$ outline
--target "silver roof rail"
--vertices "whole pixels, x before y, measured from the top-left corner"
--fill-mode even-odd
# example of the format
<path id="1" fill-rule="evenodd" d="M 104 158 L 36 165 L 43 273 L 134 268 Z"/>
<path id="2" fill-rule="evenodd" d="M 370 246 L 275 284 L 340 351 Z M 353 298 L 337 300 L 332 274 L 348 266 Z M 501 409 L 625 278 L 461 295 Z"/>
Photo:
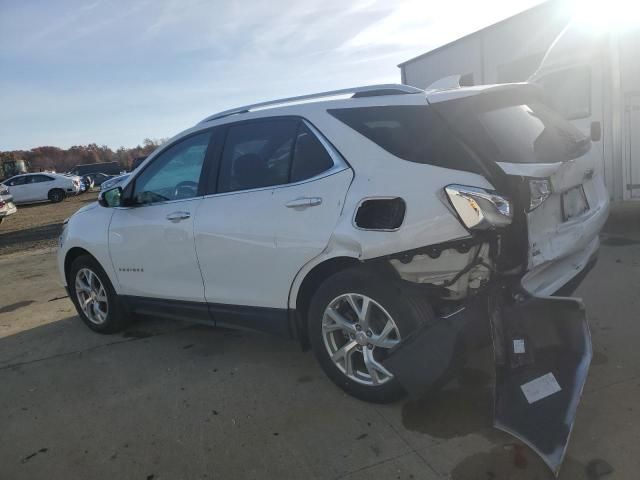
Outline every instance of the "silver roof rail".
<path id="1" fill-rule="evenodd" d="M 381 84 L 366 86 L 349 88 L 299 96 L 263 102 L 235 108 L 217 113 L 206 118 L 199 123 L 203 123 L 228 116 L 241 113 L 246 113 L 256 109 L 272 106 L 297 102 L 307 100 L 323 98 L 353 93 L 353 98 L 372 96 L 424 93 L 425 91 L 412 86 L 397 84 Z"/>

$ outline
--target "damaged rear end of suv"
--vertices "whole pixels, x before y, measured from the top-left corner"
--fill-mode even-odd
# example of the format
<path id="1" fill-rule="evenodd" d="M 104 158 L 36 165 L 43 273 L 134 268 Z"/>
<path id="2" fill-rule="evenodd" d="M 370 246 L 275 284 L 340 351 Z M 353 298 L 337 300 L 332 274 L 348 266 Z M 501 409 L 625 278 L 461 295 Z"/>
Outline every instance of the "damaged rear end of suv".
<path id="1" fill-rule="evenodd" d="M 351 279 L 352 285 L 370 289 L 373 295 L 343 293 L 345 308 L 338 298 L 324 306 L 322 339 L 335 366 L 352 380 L 375 384 L 390 377 L 413 396 L 421 396 L 441 385 L 461 356 L 461 332 L 476 324 L 490 327 L 495 361 L 494 426 L 517 437 L 534 449 L 557 475 L 563 459 L 591 359 L 591 341 L 582 300 L 568 297 L 596 262 L 599 245 L 598 235 L 608 215 L 608 199 L 599 164 L 591 153 L 591 140 L 545 105 L 538 88 L 527 83 L 426 92 L 426 101 L 330 109 L 328 113 L 395 159 L 429 168 L 398 173 L 399 162 L 383 174 L 377 166 L 368 166 L 359 180 L 359 165 L 345 204 L 353 203 L 352 225 L 358 232 L 355 241 L 339 223 L 326 252 L 358 250 L 364 277 Z M 382 330 L 368 328 L 370 321 L 361 321 L 373 301 L 377 315 L 384 318 Z M 359 394 L 358 385 L 342 381 L 342 386 L 354 395 L 371 400 L 368 392 Z M 386 278 L 386 285 L 366 286 L 366 278 Z M 404 328 L 397 323 L 413 316 L 422 320 Z M 347 357 L 349 348 L 360 352 L 352 365 Z M 335 141 L 342 154 L 352 146 L 347 142 Z M 336 330 L 346 337 L 343 344 L 331 336 Z M 359 160 L 373 147 L 360 145 Z M 389 349 L 376 357 L 374 353 L 382 344 Z M 340 385 L 341 380 L 325 365 L 328 374 Z M 437 241 L 416 245 L 427 237 Z M 365 375 L 358 378 L 358 361 Z M 393 304 L 400 297 L 403 307 Z M 385 195 L 367 195 L 372 190 Z"/>

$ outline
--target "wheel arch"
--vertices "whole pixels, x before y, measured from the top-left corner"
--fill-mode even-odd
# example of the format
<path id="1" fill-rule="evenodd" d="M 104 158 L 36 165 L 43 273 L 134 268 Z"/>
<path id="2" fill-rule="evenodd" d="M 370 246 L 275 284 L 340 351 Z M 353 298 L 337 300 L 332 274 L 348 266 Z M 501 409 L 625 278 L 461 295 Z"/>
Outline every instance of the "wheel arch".
<path id="1" fill-rule="evenodd" d="M 55 186 L 51 188 L 50 188 L 47 193 L 47 199 L 50 199 L 51 197 L 52 192 L 58 191 L 61 192 L 62 196 L 62 200 L 64 200 L 66 197 L 66 193 L 65 189 L 60 186 Z"/>
<path id="2" fill-rule="evenodd" d="M 89 256 L 95 260 L 99 265 L 101 265 L 100 261 L 90 252 L 85 249 L 81 247 L 76 247 L 71 248 L 66 252 L 64 260 L 64 273 L 67 280 L 67 286 L 69 283 L 69 270 L 74 260 L 81 256 L 85 255 Z"/>
<path id="3" fill-rule="evenodd" d="M 299 275 L 298 279 L 298 283 L 294 282 L 290 296 L 290 310 L 294 315 L 293 321 L 295 326 L 295 335 L 300 342 L 303 349 L 307 350 L 310 346 L 308 335 L 307 320 L 307 314 L 312 296 L 319 286 L 323 282 L 332 275 L 340 271 L 362 265 L 362 263 L 358 258 L 349 256 L 336 256 L 324 260 L 316 264 L 312 267 L 303 275 Z"/>

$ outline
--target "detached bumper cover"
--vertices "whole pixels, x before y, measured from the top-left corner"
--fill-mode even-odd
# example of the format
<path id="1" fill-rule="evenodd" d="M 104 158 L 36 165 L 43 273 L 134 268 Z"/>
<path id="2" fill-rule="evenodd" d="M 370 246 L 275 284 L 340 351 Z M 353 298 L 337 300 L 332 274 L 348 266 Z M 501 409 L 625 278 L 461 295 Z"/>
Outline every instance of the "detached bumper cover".
<path id="1" fill-rule="evenodd" d="M 496 364 L 496 378 L 494 402 L 494 427 L 509 433 L 520 439 L 538 453 L 553 472 L 557 475 L 564 458 L 592 356 L 591 338 L 582 303 L 580 299 L 556 297 L 551 298 L 531 297 L 523 301 L 509 305 L 502 301 L 495 305 L 490 317 Z"/>
<path id="2" fill-rule="evenodd" d="M 514 435 L 537 452 L 556 475 L 563 461 L 592 356 L 591 339 L 582 303 L 579 299 L 556 297 L 528 297 L 518 295 L 519 301 L 513 300 L 508 288 L 497 288 L 491 295 L 477 300 L 462 311 L 417 330 L 396 347 L 382 363 L 392 372 L 411 396 L 418 397 L 437 387 L 452 369 L 458 357 L 459 333 L 468 322 L 487 321 L 488 315 L 493 340 L 496 374 L 494 398 L 494 427 Z"/>

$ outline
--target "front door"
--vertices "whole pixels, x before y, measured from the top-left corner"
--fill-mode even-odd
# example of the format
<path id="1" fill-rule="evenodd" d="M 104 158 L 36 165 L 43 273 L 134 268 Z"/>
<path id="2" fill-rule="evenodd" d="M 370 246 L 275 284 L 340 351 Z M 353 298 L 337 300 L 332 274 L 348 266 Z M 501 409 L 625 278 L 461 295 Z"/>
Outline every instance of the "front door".
<path id="1" fill-rule="evenodd" d="M 274 332 L 281 332 L 286 318 L 289 291 L 294 277 L 303 266 L 325 248 L 338 220 L 352 174 L 336 153 L 332 155 L 319 140 L 311 126 L 298 119 L 268 119 L 230 125 L 220 160 L 220 171 L 211 195 L 207 196 L 199 207 L 195 226 L 197 251 L 205 283 L 205 295 L 217 323 L 229 323 Z"/>
<path id="2" fill-rule="evenodd" d="M 26 185 L 26 181 L 29 176 L 18 176 L 6 182 L 6 185 L 9 186 L 10 192 L 13 198 L 15 203 L 19 203 L 26 202 L 30 200 L 29 190 L 30 186 Z"/>
<path id="3" fill-rule="evenodd" d="M 156 156 L 132 181 L 125 191 L 125 207 L 116 208 L 109 229 L 109 249 L 114 268 L 123 294 L 128 296 L 159 298 L 170 301 L 204 302 L 204 287 L 194 248 L 193 226 L 195 213 L 202 200 L 202 186 L 201 179 L 212 132 L 204 131 L 190 136 L 175 143 Z"/>

